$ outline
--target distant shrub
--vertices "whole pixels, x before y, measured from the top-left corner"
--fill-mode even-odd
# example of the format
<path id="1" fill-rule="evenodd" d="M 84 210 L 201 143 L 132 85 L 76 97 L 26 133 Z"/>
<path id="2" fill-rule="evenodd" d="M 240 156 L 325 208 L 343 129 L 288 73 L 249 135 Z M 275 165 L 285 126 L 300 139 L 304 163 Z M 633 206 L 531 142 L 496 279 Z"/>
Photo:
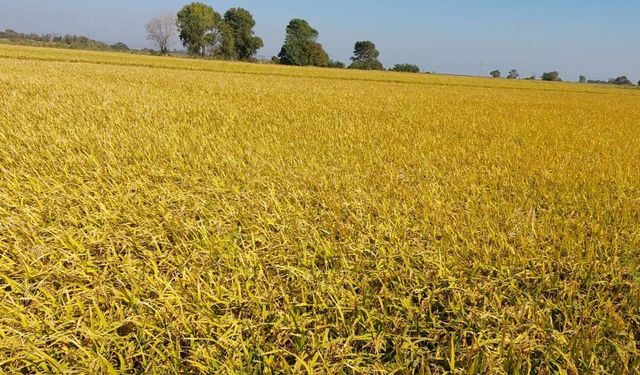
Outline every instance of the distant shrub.
<path id="1" fill-rule="evenodd" d="M 330 60 L 328 66 L 329 68 L 333 68 L 344 69 L 346 66 L 343 62 L 334 60 Z"/>
<path id="2" fill-rule="evenodd" d="M 374 60 L 370 61 L 354 61 L 349 67 L 349 69 L 364 70 L 384 70 L 382 63 L 377 60 Z"/>
<path id="3" fill-rule="evenodd" d="M 121 42 L 119 42 L 110 46 L 112 50 L 119 51 L 129 51 L 130 49 L 127 45 Z"/>
<path id="4" fill-rule="evenodd" d="M 401 72 L 420 73 L 420 69 L 417 65 L 413 64 L 408 64 L 404 63 L 406 64 L 396 64 L 393 68 L 389 69 L 392 71 L 399 72 Z"/>
<path id="5" fill-rule="evenodd" d="M 625 76 L 621 76 L 614 79 L 613 79 L 611 83 L 617 85 L 633 85 L 633 83 Z"/>
<path id="6" fill-rule="evenodd" d="M 559 72 L 555 71 L 551 72 L 546 72 L 542 74 L 541 79 L 544 81 L 554 81 L 558 82 L 563 80 L 559 77 Z"/>

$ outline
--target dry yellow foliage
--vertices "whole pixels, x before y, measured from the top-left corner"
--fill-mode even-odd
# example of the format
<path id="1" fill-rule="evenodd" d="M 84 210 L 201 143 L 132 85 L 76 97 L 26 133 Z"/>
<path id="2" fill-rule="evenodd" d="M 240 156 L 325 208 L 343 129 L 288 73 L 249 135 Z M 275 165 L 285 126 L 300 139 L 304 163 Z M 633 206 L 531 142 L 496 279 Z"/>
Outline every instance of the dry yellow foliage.
<path id="1" fill-rule="evenodd" d="M 638 373 L 640 361 L 640 90 L 583 85 L 289 67 L 10 46 L 0 46 L 0 372 L 87 373 L 478 373 Z"/>

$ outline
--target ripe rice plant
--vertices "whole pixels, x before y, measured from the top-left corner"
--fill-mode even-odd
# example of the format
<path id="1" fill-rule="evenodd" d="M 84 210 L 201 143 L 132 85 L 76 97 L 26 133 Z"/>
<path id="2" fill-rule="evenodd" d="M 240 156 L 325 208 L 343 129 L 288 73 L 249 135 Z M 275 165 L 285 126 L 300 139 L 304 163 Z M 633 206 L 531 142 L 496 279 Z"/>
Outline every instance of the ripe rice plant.
<path id="1" fill-rule="evenodd" d="M 633 374 L 640 370 L 640 91 L 598 86 L 395 73 L 330 70 L 8 46 L 0 45 L 0 373 L 222 373 L 577 374 L 588 373 Z"/>

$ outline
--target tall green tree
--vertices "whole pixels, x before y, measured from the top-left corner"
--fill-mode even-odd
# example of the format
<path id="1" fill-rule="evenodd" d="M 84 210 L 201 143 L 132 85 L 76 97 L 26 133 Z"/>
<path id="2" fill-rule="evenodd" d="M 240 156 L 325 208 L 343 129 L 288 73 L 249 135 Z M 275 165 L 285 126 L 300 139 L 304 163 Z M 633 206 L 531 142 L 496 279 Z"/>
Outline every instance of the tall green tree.
<path id="1" fill-rule="evenodd" d="M 359 41 L 355 43 L 354 52 L 354 57 L 351 57 L 352 61 L 365 61 L 378 59 L 379 55 L 380 55 L 374 43 L 370 41 Z"/>
<path id="2" fill-rule="evenodd" d="M 242 60 L 248 60 L 253 58 L 258 50 L 264 46 L 262 39 L 256 36 L 253 30 L 256 23 L 251 13 L 243 8 L 230 8 L 224 15 L 224 21 L 229 27 L 233 36 L 234 42 L 234 52 L 235 58 Z"/>
<path id="3" fill-rule="evenodd" d="M 237 59 L 237 55 L 235 49 L 235 40 L 232 28 L 224 22 L 220 22 L 216 28 L 207 36 L 207 45 L 206 50 L 208 55 L 217 58 L 229 60 Z"/>
<path id="4" fill-rule="evenodd" d="M 354 55 L 351 59 L 352 63 L 349 68 L 351 69 L 374 70 L 383 70 L 384 68 L 378 59 L 379 53 L 374 43 L 370 41 L 359 41 L 355 43 L 354 51 Z"/>
<path id="5" fill-rule="evenodd" d="M 211 7 L 199 2 L 194 2 L 183 7 L 177 14 L 177 24 L 179 32 L 179 36 L 183 44 L 187 49 L 188 53 L 192 55 L 199 55 L 204 56 L 213 42 L 220 40 L 218 31 L 221 21 L 221 16 Z"/>
<path id="6" fill-rule="evenodd" d="M 291 20 L 286 29 L 286 34 L 285 41 L 278 56 L 281 64 L 303 66 L 311 65 L 320 66 L 328 66 L 329 62 L 329 56 L 324 50 L 321 44 L 317 42 L 319 34 L 306 20 L 300 19 Z"/>

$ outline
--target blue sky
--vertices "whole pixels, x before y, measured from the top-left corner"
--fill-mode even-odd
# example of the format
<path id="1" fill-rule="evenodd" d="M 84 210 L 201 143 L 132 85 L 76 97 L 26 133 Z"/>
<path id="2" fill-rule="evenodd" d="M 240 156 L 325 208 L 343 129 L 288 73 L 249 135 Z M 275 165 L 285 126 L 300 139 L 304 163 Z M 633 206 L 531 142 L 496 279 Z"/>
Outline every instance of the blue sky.
<path id="1" fill-rule="evenodd" d="M 636 82 L 640 79 L 640 1 L 636 0 L 393 0 L 329 0 L 317 1 L 295 0 L 203 0 L 221 13 L 230 7 L 240 6 L 252 11 L 257 22 L 256 33 L 264 39 L 265 46 L 258 55 L 267 57 L 277 54 L 283 41 L 285 26 L 292 17 L 306 18 L 320 33 L 320 41 L 332 57 L 347 62 L 356 40 L 372 40 L 378 45 L 383 63 L 387 66 L 403 62 L 416 63 L 426 70 L 441 72 L 469 74 L 488 73 L 493 67 L 518 69 L 522 76 L 558 69 L 566 79 L 576 80 L 579 73 L 594 79 L 605 79 L 625 74 Z M 111 0 L 107 1 L 73 0 L 0 0 L 0 29 L 10 28 L 23 32 L 80 34 L 109 42 L 122 41 L 134 47 L 148 46 L 143 27 L 148 19 L 159 13 L 176 10 L 189 1 L 163 0 Z"/>

